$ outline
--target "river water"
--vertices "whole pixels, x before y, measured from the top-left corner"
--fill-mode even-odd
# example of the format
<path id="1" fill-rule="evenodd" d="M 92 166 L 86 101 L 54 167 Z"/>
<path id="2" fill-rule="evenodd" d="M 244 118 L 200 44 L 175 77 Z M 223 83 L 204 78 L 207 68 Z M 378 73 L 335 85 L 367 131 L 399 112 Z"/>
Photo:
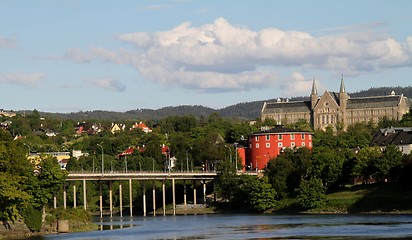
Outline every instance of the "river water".
<path id="1" fill-rule="evenodd" d="M 230 215 L 213 214 L 209 215 L 158 216 L 126 218 L 106 218 L 95 223 L 100 224 L 101 230 L 88 232 L 53 235 L 44 236 L 43 239 L 116 239 L 126 240 L 131 239 L 253 239 L 371 239 L 412 239 L 412 215 L 269 215 Z"/>

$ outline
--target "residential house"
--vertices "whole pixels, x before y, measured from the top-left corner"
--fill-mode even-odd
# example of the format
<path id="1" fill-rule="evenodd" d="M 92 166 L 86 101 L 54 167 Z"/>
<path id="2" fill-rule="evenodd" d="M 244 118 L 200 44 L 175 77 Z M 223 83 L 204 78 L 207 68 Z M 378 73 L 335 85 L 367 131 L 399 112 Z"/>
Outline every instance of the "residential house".
<path id="1" fill-rule="evenodd" d="M 115 134 L 117 132 L 124 131 L 125 127 L 125 125 L 123 124 L 112 123 L 110 128 L 110 132 L 113 134 Z"/>
<path id="2" fill-rule="evenodd" d="M 134 123 L 130 129 L 131 130 L 136 129 L 140 129 L 144 132 L 147 133 L 152 132 L 152 129 L 151 129 L 141 121 L 138 124 L 136 121 L 135 125 Z"/>
<path id="3" fill-rule="evenodd" d="M 379 130 L 375 135 L 370 143 L 370 146 L 378 146 L 382 148 L 382 149 L 389 145 L 393 144 L 394 145 L 398 147 L 400 151 L 404 154 L 410 154 L 412 150 L 412 127 L 391 127 L 387 128 L 384 128 Z"/>

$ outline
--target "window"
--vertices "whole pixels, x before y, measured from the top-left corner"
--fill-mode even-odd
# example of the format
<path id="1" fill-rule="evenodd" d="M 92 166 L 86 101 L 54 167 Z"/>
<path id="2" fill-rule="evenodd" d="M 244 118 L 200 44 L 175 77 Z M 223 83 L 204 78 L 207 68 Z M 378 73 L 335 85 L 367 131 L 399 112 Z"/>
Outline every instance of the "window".
<path id="1" fill-rule="evenodd" d="M 282 134 L 278 134 L 278 140 L 282 140 Z"/>
<path id="2" fill-rule="evenodd" d="M 313 139 L 312 138 L 312 135 L 309 135 L 309 140 Z"/>
<path id="3" fill-rule="evenodd" d="M 295 138 L 295 134 L 291 134 L 291 140 L 294 140 Z"/>
<path id="4" fill-rule="evenodd" d="M 270 148 L 270 143 L 266 143 L 266 148 Z"/>
<path id="5" fill-rule="evenodd" d="M 301 139 L 304 140 L 305 138 L 305 134 L 301 134 Z"/>
<path id="6" fill-rule="evenodd" d="M 269 141 L 270 139 L 270 135 L 266 135 L 266 141 Z"/>
<path id="7" fill-rule="evenodd" d="M 295 142 L 291 142 L 291 146 L 292 148 L 295 147 Z"/>
<path id="8" fill-rule="evenodd" d="M 312 142 L 309 142 L 309 147 L 312 147 Z"/>
<path id="9" fill-rule="evenodd" d="M 282 148 L 283 146 L 282 142 L 279 142 L 278 145 L 279 148 Z"/>
<path id="10" fill-rule="evenodd" d="M 259 136 L 255 136 L 255 141 L 259 141 Z"/>
<path id="11" fill-rule="evenodd" d="M 301 145 L 303 147 L 305 147 L 305 142 L 302 142 Z"/>
<path id="12" fill-rule="evenodd" d="M 255 147 L 256 145 L 256 148 L 259 148 L 259 143 L 256 143 Z"/>

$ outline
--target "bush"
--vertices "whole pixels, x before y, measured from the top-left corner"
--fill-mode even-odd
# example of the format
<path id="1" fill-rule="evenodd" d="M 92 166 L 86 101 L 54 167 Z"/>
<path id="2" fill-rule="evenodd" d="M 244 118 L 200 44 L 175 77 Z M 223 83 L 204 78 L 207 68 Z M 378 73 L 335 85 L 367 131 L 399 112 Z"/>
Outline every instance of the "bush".
<path id="1" fill-rule="evenodd" d="M 38 209 L 31 206 L 29 206 L 24 213 L 24 219 L 25 223 L 30 230 L 33 231 L 40 231 L 40 230 L 42 226 L 42 209 Z"/>
<path id="2" fill-rule="evenodd" d="M 319 207 L 325 204 L 326 201 L 325 188 L 323 187 L 322 180 L 317 178 L 312 178 L 314 179 L 307 180 L 303 180 L 297 190 L 298 196 L 297 194 L 297 199 L 300 205 L 303 207 L 308 209 L 315 208 Z"/>

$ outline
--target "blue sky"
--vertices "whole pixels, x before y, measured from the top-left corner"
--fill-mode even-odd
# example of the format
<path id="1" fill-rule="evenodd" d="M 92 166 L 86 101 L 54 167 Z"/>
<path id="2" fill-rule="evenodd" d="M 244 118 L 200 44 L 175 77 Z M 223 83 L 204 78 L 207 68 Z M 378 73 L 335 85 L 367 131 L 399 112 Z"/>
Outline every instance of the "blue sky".
<path id="1" fill-rule="evenodd" d="M 390 1 L 386 0 L 308 1 L 204 1 L 190 0 L 158 1 L 154 0 L 142 1 L 69 0 L 65 1 L 46 0 L 28 1 L 2 0 L 0 4 L 0 108 L 8 110 L 36 110 L 50 112 L 72 112 L 94 110 L 124 111 L 143 108 L 157 109 L 168 106 L 189 105 L 201 105 L 218 109 L 237 103 L 277 98 L 309 95 L 313 77 L 320 94 L 325 90 L 338 91 L 342 73 L 348 93 L 382 86 L 411 86 L 412 64 L 412 1 L 406 0 Z"/>

